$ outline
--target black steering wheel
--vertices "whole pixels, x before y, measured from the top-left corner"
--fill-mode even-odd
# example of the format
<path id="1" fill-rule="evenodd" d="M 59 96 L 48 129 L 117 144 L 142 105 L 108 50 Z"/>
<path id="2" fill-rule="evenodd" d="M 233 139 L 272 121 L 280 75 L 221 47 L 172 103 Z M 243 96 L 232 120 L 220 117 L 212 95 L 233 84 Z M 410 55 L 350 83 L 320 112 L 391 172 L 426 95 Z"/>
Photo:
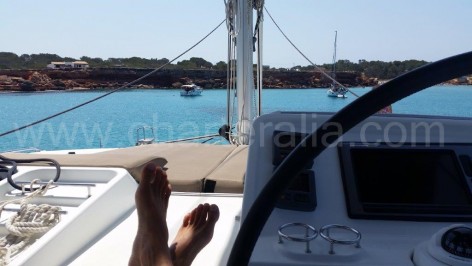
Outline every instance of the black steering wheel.
<path id="1" fill-rule="evenodd" d="M 272 211 L 279 196 L 304 166 L 311 162 L 323 151 L 340 137 L 338 133 L 340 127 L 344 133 L 382 108 L 421 90 L 445 81 L 472 73 L 472 51 L 462 54 L 450 57 L 424 66 L 402 75 L 390 81 L 367 93 L 335 114 L 311 134 L 304 139 L 299 144 L 274 171 L 272 177 L 255 200 L 242 224 L 232 249 L 227 265 L 238 266 L 248 264 L 254 247 L 265 224 Z M 338 126 L 329 128 L 333 123 Z"/>

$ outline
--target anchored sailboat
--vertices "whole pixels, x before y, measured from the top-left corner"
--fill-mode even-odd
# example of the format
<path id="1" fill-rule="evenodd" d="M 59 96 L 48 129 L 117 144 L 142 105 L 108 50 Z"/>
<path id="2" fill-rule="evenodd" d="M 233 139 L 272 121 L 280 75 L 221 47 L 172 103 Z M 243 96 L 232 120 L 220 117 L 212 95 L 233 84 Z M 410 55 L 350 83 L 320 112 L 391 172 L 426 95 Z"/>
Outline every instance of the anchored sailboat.
<path id="1" fill-rule="evenodd" d="M 345 88 L 341 87 L 335 82 L 336 78 L 336 61 L 337 41 L 337 31 L 335 31 L 334 51 L 333 55 L 332 74 L 333 81 L 330 87 L 327 92 L 327 96 L 332 97 L 342 98 L 346 98 L 348 96 L 344 95 L 348 92 Z"/>

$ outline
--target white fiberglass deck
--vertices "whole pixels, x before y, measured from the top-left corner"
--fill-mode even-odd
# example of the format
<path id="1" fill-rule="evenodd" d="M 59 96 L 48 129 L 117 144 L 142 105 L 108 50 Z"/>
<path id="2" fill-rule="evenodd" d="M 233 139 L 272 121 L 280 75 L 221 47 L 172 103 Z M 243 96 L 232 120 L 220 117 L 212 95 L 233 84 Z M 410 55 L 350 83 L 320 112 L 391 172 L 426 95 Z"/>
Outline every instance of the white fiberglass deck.
<path id="1" fill-rule="evenodd" d="M 61 219 L 59 223 L 30 246 L 13 258 L 10 265 L 63 265 L 82 252 L 85 247 L 92 243 L 113 225 L 129 215 L 134 207 L 134 192 L 136 183 L 126 170 L 115 168 L 69 168 L 63 167 L 60 180 L 63 185 L 50 187 L 46 194 L 32 199 L 29 203 L 36 204 L 46 203 L 55 206 L 60 206 L 65 213 L 61 214 Z M 55 169 L 50 167 L 19 167 L 19 172 L 13 176 L 15 181 L 31 181 L 37 178 L 44 180 L 51 179 L 55 174 Z M 0 185 L 0 201 L 23 197 L 20 191 L 14 190 L 6 180 L 1 180 Z M 11 210 L 2 212 L 1 219 L 1 236 L 5 236 L 8 232 L 5 228 L 5 220 L 18 210 L 19 205 L 7 205 Z M 86 186 L 77 186 L 78 183 L 87 184 Z"/>
<path id="2" fill-rule="evenodd" d="M 182 223 L 182 219 L 185 214 L 200 204 L 207 203 L 213 203 L 218 205 L 220 210 L 220 218 L 216 225 L 214 235 L 212 240 L 199 254 L 194 261 L 192 265 L 225 265 L 235 238 L 240 226 L 240 214 L 242 199 L 242 195 L 234 194 L 203 194 L 181 193 L 173 193 L 170 199 L 167 218 L 169 233 L 169 243 L 170 245 Z M 137 214 L 135 211 L 124 221 L 116 225 L 116 227 L 88 249 L 69 265 L 127 265 L 131 252 L 133 242 L 137 228 Z"/>
<path id="3" fill-rule="evenodd" d="M 45 203 L 56 206 L 60 206 L 65 213 L 61 214 L 61 221 L 32 245 L 24 250 L 12 259 L 11 265 L 127 265 L 138 224 L 134 200 L 134 196 L 137 184 L 125 169 L 111 168 L 63 167 L 60 182 L 67 185 L 50 188 L 45 195 L 32 199 L 30 203 L 38 204 Z M 213 241 L 198 255 L 193 265 L 220 265 L 225 264 L 239 227 L 242 198 L 242 194 L 212 194 L 173 192 L 170 200 L 168 214 L 169 239 L 171 243 L 181 225 L 183 216 L 201 203 L 213 203 L 218 205 L 220 210 L 220 217 L 215 229 Z M 46 179 L 55 175 L 55 170 L 50 167 L 20 167 L 18 172 L 14 177 L 15 181 L 30 181 L 36 178 Z M 0 199 L 4 200 L 22 196 L 21 191 L 13 190 L 6 180 L 0 182 Z M 3 211 L 1 218 L 1 236 L 6 235 L 5 221 L 18 209 L 19 205 L 6 205 L 10 211 Z M 85 183 L 90 186 L 79 186 L 70 184 Z"/>

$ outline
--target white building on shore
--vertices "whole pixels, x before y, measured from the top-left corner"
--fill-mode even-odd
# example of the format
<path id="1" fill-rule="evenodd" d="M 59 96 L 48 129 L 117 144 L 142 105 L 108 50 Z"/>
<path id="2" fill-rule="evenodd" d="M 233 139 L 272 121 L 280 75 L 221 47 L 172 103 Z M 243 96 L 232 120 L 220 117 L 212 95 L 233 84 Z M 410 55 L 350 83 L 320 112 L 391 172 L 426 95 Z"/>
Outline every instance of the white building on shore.
<path id="1" fill-rule="evenodd" d="M 73 62 L 52 62 L 49 64 L 47 66 L 48 69 L 85 69 L 89 67 L 88 63 L 84 61 L 75 61 Z"/>

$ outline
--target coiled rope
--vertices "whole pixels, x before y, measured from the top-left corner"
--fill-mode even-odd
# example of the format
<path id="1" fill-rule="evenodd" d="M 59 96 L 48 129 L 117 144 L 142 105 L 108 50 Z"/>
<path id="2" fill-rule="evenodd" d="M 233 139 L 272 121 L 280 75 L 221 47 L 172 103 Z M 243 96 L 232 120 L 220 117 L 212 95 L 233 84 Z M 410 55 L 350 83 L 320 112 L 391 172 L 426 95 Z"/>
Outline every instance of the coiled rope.
<path id="1" fill-rule="evenodd" d="M 30 189 L 35 191 L 22 198 L 4 201 L 0 203 L 0 215 L 6 205 L 11 204 L 20 204 L 20 210 L 8 219 L 5 224 L 8 234 L 0 239 L 0 266 L 7 265 L 10 263 L 12 257 L 31 244 L 42 235 L 47 232 L 60 221 L 60 207 L 45 204 L 37 205 L 28 203 L 32 198 L 44 195 L 47 191 L 52 183 L 51 180 L 47 185 L 35 190 L 32 187 L 41 180 L 35 178 L 30 185 Z"/>
<path id="2" fill-rule="evenodd" d="M 57 113 L 44 118 L 33 122 L 2 133 L 0 135 L 2 137 L 7 135 L 24 129 L 46 121 L 58 116 L 69 112 L 78 108 L 86 105 L 96 101 L 109 95 L 133 85 L 142 80 L 150 76 L 158 71 L 164 67 L 170 64 L 181 57 L 194 48 L 198 45 L 208 37 L 222 25 L 226 21 L 226 17 L 222 22 L 220 22 L 217 26 L 201 39 L 189 48 L 183 52 L 167 63 L 157 68 L 145 75 L 118 88 L 102 95 L 85 102 L 77 105 L 73 107 Z"/>
<path id="3" fill-rule="evenodd" d="M 322 69 L 315 64 L 298 48 L 288 37 L 282 30 L 271 15 L 265 6 L 264 7 L 264 8 L 266 12 L 269 16 L 272 21 L 281 33 L 292 46 L 314 67 L 326 77 L 339 86 L 352 94 L 357 97 L 361 97 L 344 86 L 328 74 Z"/>

